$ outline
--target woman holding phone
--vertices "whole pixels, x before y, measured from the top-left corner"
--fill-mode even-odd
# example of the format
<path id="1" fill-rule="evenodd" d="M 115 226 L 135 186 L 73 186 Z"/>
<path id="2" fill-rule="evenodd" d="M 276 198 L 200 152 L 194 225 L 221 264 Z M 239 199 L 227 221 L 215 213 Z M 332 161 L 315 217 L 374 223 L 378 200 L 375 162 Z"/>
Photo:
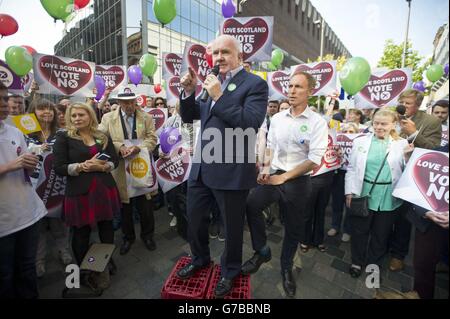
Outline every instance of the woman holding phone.
<path id="1" fill-rule="evenodd" d="M 113 216 L 120 213 L 120 199 L 116 184 L 110 172 L 118 165 L 118 158 L 111 140 L 107 135 L 97 129 L 98 125 L 95 114 L 91 107 L 80 103 L 69 106 L 66 115 L 67 131 L 58 131 L 54 148 L 54 167 L 57 174 L 67 176 L 67 182 L 64 206 L 64 217 L 66 224 L 72 228 L 72 247 L 76 261 L 80 265 L 89 248 L 89 241 L 91 230 L 95 225 L 98 229 L 100 240 L 104 243 L 113 244 L 114 240 L 113 223 Z M 106 289 L 109 285 L 109 272 L 106 270 L 98 275 L 82 276 L 82 282 L 92 288 Z"/>

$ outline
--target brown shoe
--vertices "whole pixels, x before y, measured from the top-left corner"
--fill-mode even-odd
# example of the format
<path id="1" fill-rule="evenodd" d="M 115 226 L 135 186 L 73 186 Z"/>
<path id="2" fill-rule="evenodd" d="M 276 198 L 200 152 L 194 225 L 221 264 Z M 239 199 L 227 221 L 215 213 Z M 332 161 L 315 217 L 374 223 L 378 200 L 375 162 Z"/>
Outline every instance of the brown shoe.
<path id="1" fill-rule="evenodd" d="M 402 260 L 392 257 L 394 258 L 391 258 L 389 266 L 390 271 L 396 272 L 402 270 L 403 270 L 404 266 L 404 262 Z"/>

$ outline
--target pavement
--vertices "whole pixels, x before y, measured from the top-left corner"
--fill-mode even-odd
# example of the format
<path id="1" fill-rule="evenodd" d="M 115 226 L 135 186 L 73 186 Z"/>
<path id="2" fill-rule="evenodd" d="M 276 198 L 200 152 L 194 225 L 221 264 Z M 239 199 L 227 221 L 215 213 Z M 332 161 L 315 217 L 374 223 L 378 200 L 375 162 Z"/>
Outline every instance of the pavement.
<path id="1" fill-rule="evenodd" d="M 117 274 L 111 277 L 111 286 L 98 298 L 107 299 L 159 299 L 162 286 L 179 258 L 190 253 L 189 245 L 169 225 L 171 218 L 165 207 L 155 212 L 155 241 L 158 249 L 149 252 L 138 238 L 127 255 L 120 256 L 117 249 L 113 256 L 118 268 Z M 350 243 L 341 242 L 339 233 L 335 238 L 326 236 L 325 243 L 328 249 L 325 253 L 312 248 L 306 253 L 297 252 L 296 265 L 301 267 L 294 270 L 297 286 L 296 299 L 372 299 L 376 291 L 366 287 L 364 275 L 357 279 L 351 278 L 348 272 L 351 260 Z M 268 242 L 272 251 L 272 261 L 262 265 L 258 273 L 251 276 L 251 296 L 255 299 L 286 299 L 281 283 L 280 266 L 280 256 L 284 230 L 277 218 L 275 223 L 268 228 Z M 61 298 L 65 283 L 65 268 L 59 260 L 57 252 L 54 248 L 47 255 L 47 273 L 38 282 L 40 298 L 45 299 Z M 387 269 L 388 258 L 386 257 L 384 266 L 381 270 L 381 291 L 412 291 L 413 279 L 412 257 L 411 253 L 405 260 L 406 266 L 404 270 L 399 272 L 392 272 Z M 449 299 L 449 273 L 438 273 L 436 279 L 435 299 Z M 211 256 L 215 263 L 219 263 L 224 244 L 216 239 L 210 239 Z M 252 256 L 250 235 L 247 229 L 244 233 L 244 261 Z M 325 231 L 329 229 L 332 215 L 328 206 L 325 225 Z M 121 245 L 121 234 L 118 230 L 115 237 L 117 248 Z M 91 240 L 99 243 L 97 234 L 93 233 Z M 139 224 L 136 223 L 136 234 L 139 235 Z M 410 252 L 412 252 L 414 233 L 411 242 Z M 51 237 L 48 247 L 53 247 Z"/>

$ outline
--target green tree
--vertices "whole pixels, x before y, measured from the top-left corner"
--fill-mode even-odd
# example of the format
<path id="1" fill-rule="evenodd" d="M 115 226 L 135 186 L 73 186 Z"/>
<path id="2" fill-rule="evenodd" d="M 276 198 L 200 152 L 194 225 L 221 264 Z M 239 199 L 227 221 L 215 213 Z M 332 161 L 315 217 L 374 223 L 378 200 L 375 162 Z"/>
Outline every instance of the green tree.
<path id="1" fill-rule="evenodd" d="M 402 67 L 402 58 L 403 54 L 404 42 L 400 44 L 396 45 L 392 39 L 388 39 L 385 44 L 384 51 L 383 55 L 378 63 L 378 67 L 386 67 L 390 69 L 396 69 Z M 405 62 L 405 67 L 410 67 L 413 71 L 413 81 L 416 82 L 422 80 L 422 75 L 424 70 L 426 66 L 424 65 L 421 67 L 419 66 L 423 58 L 419 55 L 418 51 L 412 49 L 412 43 L 408 41 Z"/>

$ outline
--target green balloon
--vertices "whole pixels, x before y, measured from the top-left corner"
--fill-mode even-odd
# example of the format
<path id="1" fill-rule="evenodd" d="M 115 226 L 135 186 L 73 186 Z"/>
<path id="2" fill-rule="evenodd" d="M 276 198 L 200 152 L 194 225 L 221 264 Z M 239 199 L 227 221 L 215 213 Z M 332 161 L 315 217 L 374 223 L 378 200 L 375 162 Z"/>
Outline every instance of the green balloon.
<path id="1" fill-rule="evenodd" d="M 271 61 L 273 65 L 277 67 L 281 65 L 284 59 L 284 54 L 282 50 L 280 49 L 274 49 L 272 53 L 272 57 Z"/>
<path id="2" fill-rule="evenodd" d="M 349 60 L 345 64 L 340 72 L 339 76 L 341 84 L 344 90 L 350 95 L 354 95 L 364 88 L 371 76 L 371 69 L 369 64 L 364 58 L 358 57 L 354 57 Z"/>
<path id="3" fill-rule="evenodd" d="M 74 11 L 74 0 L 41 0 L 41 3 L 44 8 L 50 16 L 54 18 L 55 20 L 59 19 L 63 21 L 65 21 L 68 16 Z"/>
<path id="4" fill-rule="evenodd" d="M 275 71 L 279 68 L 272 63 L 273 62 L 267 62 L 266 66 L 268 70 L 269 69 L 271 71 Z"/>
<path id="5" fill-rule="evenodd" d="M 438 81 L 443 75 L 444 73 L 444 68 L 441 66 L 443 65 L 433 64 L 435 65 L 430 65 L 426 72 L 426 76 L 429 81 L 434 82 Z"/>
<path id="6" fill-rule="evenodd" d="M 176 0 L 154 0 L 153 3 L 153 8 L 154 14 L 157 20 L 164 26 L 165 24 L 169 24 L 176 16 L 177 12 L 176 7 Z"/>
<path id="7" fill-rule="evenodd" d="M 143 74 L 147 76 L 153 76 L 155 73 L 157 69 L 157 62 L 156 58 L 152 55 L 147 53 L 142 56 L 139 62 L 139 65 L 142 70 Z"/>
<path id="8" fill-rule="evenodd" d="M 7 64 L 17 75 L 21 77 L 27 75 L 33 67 L 33 59 L 31 55 L 25 48 L 18 46 L 10 46 L 5 52 L 5 60 Z"/>

